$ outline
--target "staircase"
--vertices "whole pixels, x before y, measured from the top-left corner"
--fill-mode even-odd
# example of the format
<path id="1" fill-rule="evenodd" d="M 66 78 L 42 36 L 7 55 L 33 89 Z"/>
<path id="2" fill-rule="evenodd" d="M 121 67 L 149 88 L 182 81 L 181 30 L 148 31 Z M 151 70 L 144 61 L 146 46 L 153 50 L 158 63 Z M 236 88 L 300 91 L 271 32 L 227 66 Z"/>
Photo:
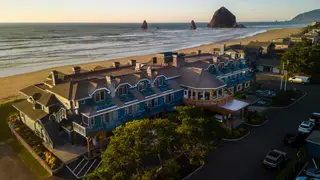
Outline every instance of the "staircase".
<path id="1" fill-rule="evenodd" d="M 66 114 L 66 110 L 62 108 L 60 110 L 50 115 L 50 120 L 54 120 L 58 123 L 60 123 L 62 120 L 67 118 Z"/>

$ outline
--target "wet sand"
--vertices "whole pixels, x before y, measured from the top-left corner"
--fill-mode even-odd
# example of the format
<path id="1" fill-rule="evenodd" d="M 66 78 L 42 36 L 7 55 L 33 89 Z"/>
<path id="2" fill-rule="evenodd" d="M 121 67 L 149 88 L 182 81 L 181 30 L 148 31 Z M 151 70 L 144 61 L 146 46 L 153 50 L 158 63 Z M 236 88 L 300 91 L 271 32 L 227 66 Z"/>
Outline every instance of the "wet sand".
<path id="1" fill-rule="evenodd" d="M 17 92 L 21 89 L 33 84 L 39 83 L 46 79 L 49 75 L 52 70 L 56 70 L 60 71 L 64 73 L 72 73 L 72 67 L 75 65 L 70 65 L 68 66 L 64 66 L 47 69 L 30 73 L 23 74 L 0 78 L 0 102 L 11 100 L 19 97 L 21 95 Z M 186 49 L 182 49 L 178 51 L 188 54 L 197 52 L 197 50 L 201 50 L 204 53 L 208 52 L 212 52 L 213 48 L 217 48 L 224 44 L 228 45 L 231 44 L 235 44 L 240 42 L 245 45 L 252 41 L 271 41 L 278 38 L 283 38 L 300 32 L 302 28 L 288 28 L 286 29 L 280 29 L 272 30 L 252 36 L 245 38 L 227 41 L 211 44 L 203 45 L 196 47 Z M 112 60 L 101 61 L 84 64 L 79 65 L 82 69 L 91 70 L 97 66 L 110 67 L 114 61 L 118 61 L 122 64 L 127 64 L 129 60 L 134 59 L 138 62 L 145 62 L 150 61 L 154 54 L 149 54 L 151 55 L 135 56 L 129 57 Z"/>

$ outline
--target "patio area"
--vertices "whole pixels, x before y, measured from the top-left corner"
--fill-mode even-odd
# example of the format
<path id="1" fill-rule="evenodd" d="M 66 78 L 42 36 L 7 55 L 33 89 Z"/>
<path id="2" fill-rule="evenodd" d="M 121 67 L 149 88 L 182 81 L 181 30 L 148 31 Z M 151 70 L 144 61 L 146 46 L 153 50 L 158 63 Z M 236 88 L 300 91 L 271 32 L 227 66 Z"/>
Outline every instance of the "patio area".
<path id="1" fill-rule="evenodd" d="M 83 146 L 76 146 L 66 142 L 62 145 L 60 145 L 54 148 L 51 148 L 48 144 L 44 143 L 43 143 L 46 148 L 52 152 L 55 155 L 62 161 L 66 164 L 67 164 L 75 160 L 80 156 L 86 153 L 87 153 L 87 148 Z"/>

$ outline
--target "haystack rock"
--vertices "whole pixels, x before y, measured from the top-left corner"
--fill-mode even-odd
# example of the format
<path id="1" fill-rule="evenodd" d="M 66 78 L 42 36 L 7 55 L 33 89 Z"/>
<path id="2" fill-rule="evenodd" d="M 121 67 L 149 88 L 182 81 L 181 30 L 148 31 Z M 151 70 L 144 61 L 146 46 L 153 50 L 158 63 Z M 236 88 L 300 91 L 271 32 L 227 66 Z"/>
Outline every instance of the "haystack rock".
<path id="1" fill-rule="evenodd" d="M 142 29 L 148 29 L 148 25 L 146 20 L 144 20 L 141 26 Z"/>
<path id="2" fill-rule="evenodd" d="M 195 23 L 193 19 L 191 22 L 190 29 L 192 30 L 196 30 L 197 28 L 196 24 Z"/>
<path id="3" fill-rule="evenodd" d="M 243 25 L 239 24 L 237 24 L 235 15 L 230 12 L 229 10 L 224 7 L 221 7 L 220 9 L 215 12 L 210 22 L 207 26 L 207 27 L 214 28 L 235 28 L 244 27 Z"/>

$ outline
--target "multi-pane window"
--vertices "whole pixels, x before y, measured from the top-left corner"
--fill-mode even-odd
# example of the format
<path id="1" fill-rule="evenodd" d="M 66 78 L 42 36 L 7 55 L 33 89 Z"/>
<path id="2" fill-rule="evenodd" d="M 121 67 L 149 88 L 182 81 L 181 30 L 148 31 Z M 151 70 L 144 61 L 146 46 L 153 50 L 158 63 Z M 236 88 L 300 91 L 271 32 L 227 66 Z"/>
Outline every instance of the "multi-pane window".
<path id="1" fill-rule="evenodd" d="M 174 99 L 174 95 L 173 94 L 169 94 L 165 96 L 165 102 L 168 103 L 172 102 Z"/>
<path id="2" fill-rule="evenodd" d="M 145 103 L 147 103 L 147 107 L 153 107 L 158 106 L 158 98 L 157 98 L 150 100 Z"/>
<path id="3" fill-rule="evenodd" d="M 118 92 L 119 97 L 120 96 L 124 94 L 126 94 L 128 89 L 126 85 L 119 87 Z"/>
<path id="4" fill-rule="evenodd" d="M 142 83 L 141 81 L 138 85 L 138 90 L 140 91 L 146 89 L 146 83 L 144 80 Z"/>
<path id="5" fill-rule="evenodd" d="M 95 101 L 97 102 L 101 101 L 105 99 L 105 91 L 98 91 L 100 92 L 96 92 L 95 95 Z"/>
<path id="6" fill-rule="evenodd" d="M 164 79 L 163 77 L 158 77 L 156 81 L 156 86 L 160 86 L 163 85 Z"/>

